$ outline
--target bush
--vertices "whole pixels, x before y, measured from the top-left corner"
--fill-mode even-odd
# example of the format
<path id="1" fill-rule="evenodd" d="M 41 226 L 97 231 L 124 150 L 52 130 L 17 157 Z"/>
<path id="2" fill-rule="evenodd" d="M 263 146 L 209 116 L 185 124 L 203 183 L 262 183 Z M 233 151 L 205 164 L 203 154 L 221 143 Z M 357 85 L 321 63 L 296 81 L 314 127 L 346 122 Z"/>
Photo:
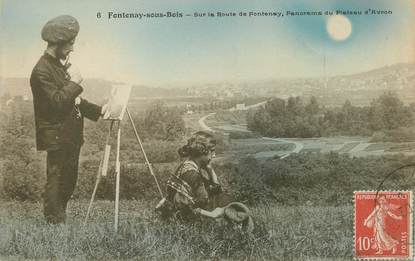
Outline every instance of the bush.
<path id="1" fill-rule="evenodd" d="M 229 138 L 232 139 L 245 139 L 254 138 L 258 138 L 260 135 L 252 133 L 253 132 L 243 132 L 233 131 L 229 133 Z"/>
<path id="2" fill-rule="evenodd" d="M 415 116 L 411 107 L 406 105 L 400 100 L 396 94 L 388 92 L 380 96 L 371 102 L 370 106 L 362 107 L 353 106 L 350 101 L 346 101 L 341 108 L 326 108 L 320 107 L 316 99 L 312 96 L 307 105 L 298 97 L 290 97 L 287 101 L 278 98 L 267 101 L 265 107 L 248 113 L 247 116 L 247 125 L 249 130 L 259 133 L 264 136 L 275 137 L 300 137 L 304 138 L 337 135 L 349 135 L 370 136 L 376 131 L 393 132 L 386 136 L 394 137 L 393 140 L 403 140 L 414 139 L 412 133 L 406 133 L 408 127 L 413 127 L 415 122 Z M 392 133 L 399 128 L 401 134 L 407 134 L 406 139 L 398 139 L 399 133 Z M 374 138 L 378 138 L 380 134 L 376 134 Z"/>
<path id="3" fill-rule="evenodd" d="M 216 168 L 227 191 L 232 199 L 255 205 L 262 202 L 277 202 L 282 205 L 310 205 L 337 206 L 350 204 L 354 191 L 361 190 L 392 189 L 399 190 L 412 189 L 415 185 L 413 174 L 414 166 L 401 169 L 387 179 L 384 178 L 398 168 L 413 164 L 415 157 L 398 155 L 390 156 L 361 158 L 351 157 L 345 154 L 331 153 L 327 154 L 313 153 L 302 153 L 293 155 L 282 160 L 277 158 L 264 161 L 259 161 L 251 157 L 241 159 L 238 164 L 228 163 Z"/>
<path id="4" fill-rule="evenodd" d="M 2 151 L 1 163 L 2 185 L 3 197 L 7 199 L 30 200 L 36 201 L 40 199 L 45 182 L 45 164 L 43 159 L 44 155 L 36 153 L 33 142 L 21 137 L 13 137 L 7 133 L 3 133 L 1 140 L 1 146 L 0 150 Z"/>
<path id="5" fill-rule="evenodd" d="M 353 192 L 359 190 L 396 189 L 402 190 L 407 189 L 411 189 L 415 184 L 412 173 L 414 167 L 403 169 L 395 173 L 388 179 L 384 178 L 394 170 L 403 166 L 413 164 L 415 157 L 411 156 L 396 155 L 392 156 L 372 157 L 363 158 L 351 157 L 345 154 L 331 153 L 327 154 L 311 153 L 305 154 L 292 155 L 284 160 L 276 159 L 266 161 L 262 166 L 262 172 L 265 183 L 272 187 L 273 191 L 273 196 L 276 197 L 278 202 L 287 205 L 311 204 L 316 205 L 339 205 L 350 204 Z M 382 187 L 378 187 L 383 183 Z"/>
<path id="6" fill-rule="evenodd" d="M 257 204 L 263 202 L 272 197 L 272 194 L 269 186 L 266 185 L 260 164 L 252 157 L 247 157 L 240 161 L 238 165 L 231 164 L 225 172 L 218 170 L 219 173 L 223 173 L 222 178 L 226 184 L 228 184 L 229 193 L 235 200 L 243 202 L 250 204 Z"/>
<path id="7" fill-rule="evenodd" d="M 415 128 L 413 127 L 401 127 L 396 129 L 390 130 L 378 131 L 373 134 L 371 138 L 370 142 L 410 142 L 415 140 Z"/>
<path id="8" fill-rule="evenodd" d="M 149 200 L 160 197 L 157 188 L 155 181 L 145 164 L 125 163 L 121 165 L 120 176 L 120 198 L 125 199 L 144 199 Z M 90 198 L 95 184 L 99 163 L 100 162 L 91 160 L 82 162 L 80 168 L 80 172 L 77 187 L 74 193 L 74 198 Z M 100 199 L 105 199 L 114 200 L 115 196 L 115 170 L 114 166 L 110 166 L 106 177 L 102 177 L 97 192 L 96 197 Z M 171 173 L 174 172 L 177 165 L 176 163 L 170 163 L 166 164 L 152 164 L 153 170 L 164 194 L 165 184 Z"/>
<path id="9" fill-rule="evenodd" d="M 166 140 L 175 140 L 183 136 L 185 132 L 185 125 L 184 121 L 181 116 L 179 110 L 174 108 L 169 108 L 162 102 L 155 102 L 148 108 L 145 114 L 143 121 L 143 126 L 145 130 L 149 136 L 157 139 Z"/>
<path id="10" fill-rule="evenodd" d="M 42 167 L 39 161 L 33 161 L 27 164 L 19 160 L 14 161 L 8 161 L 4 163 L 2 174 L 3 172 L 3 192 L 6 199 L 37 201 L 41 199 L 44 187 L 45 181 L 45 171 Z"/>

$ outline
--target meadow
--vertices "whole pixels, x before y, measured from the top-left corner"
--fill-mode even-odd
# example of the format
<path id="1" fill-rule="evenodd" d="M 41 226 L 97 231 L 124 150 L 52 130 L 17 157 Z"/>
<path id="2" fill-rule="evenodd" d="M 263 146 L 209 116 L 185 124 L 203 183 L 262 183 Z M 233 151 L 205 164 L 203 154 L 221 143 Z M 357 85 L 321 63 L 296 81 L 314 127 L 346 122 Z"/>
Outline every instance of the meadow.
<path id="1" fill-rule="evenodd" d="M 130 128 L 124 128 L 121 150 L 122 159 L 121 206 L 119 233 L 114 233 L 113 222 L 114 168 L 110 168 L 108 178 L 103 180 L 97 194 L 98 199 L 87 227 L 82 225 L 98 168 L 106 127 L 102 121 L 97 124 L 86 123 L 85 141 L 80 164 L 80 175 L 74 196 L 69 205 L 67 222 L 63 225 L 46 225 L 42 213 L 41 195 L 45 179 L 44 154 L 35 152 L 31 104 L 23 104 L 3 117 L 0 144 L 2 154 L 0 158 L 1 175 L 0 206 L 0 260 L 227 260 L 353 260 L 353 190 L 375 190 L 382 183 L 382 189 L 413 189 L 415 182 L 413 168 L 401 170 L 384 182 L 385 177 L 397 168 L 414 163 L 415 156 L 400 154 L 375 157 L 354 157 L 341 153 L 304 152 L 282 159 L 275 157 L 260 161 L 249 155 L 260 151 L 289 150 L 291 145 L 276 142 L 260 144 L 252 137 L 241 135 L 218 136 L 217 154 L 220 160 L 213 162 L 227 195 L 232 200 L 246 203 L 251 208 L 256 228 L 251 235 L 221 221 L 202 220 L 193 224 L 161 221 L 153 210 L 157 202 L 157 194 L 152 177 L 148 173 Z M 156 103 L 147 111 L 133 115 L 144 141 L 144 146 L 158 178 L 163 184 L 178 164 L 177 148 L 185 144 L 184 134 L 197 127 L 197 114 L 193 114 L 183 121 L 180 113 Z M 239 157 L 233 158 L 237 153 L 245 156 Z M 224 160 L 230 155 L 231 161 Z M 215 121 L 231 119 L 214 119 Z M 188 122 L 195 123 L 189 127 Z"/>
<path id="2" fill-rule="evenodd" d="M 118 235 L 114 233 L 113 222 L 113 201 L 97 201 L 91 219 L 85 227 L 82 223 L 87 207 L 87 200 L 71 200 L 69 206 L 68 219 L 65 225 L 47 225 L 43 220 L 41 203 L 6 201 L 1 202 L 0 217 L 0 260 L 114 260 L 118 259 L 129 260 L 295 260 L 352 260 L 353 228 L 353 208 L 348 205 L 337 207 L 313 207 L 305 204 L 293 207 L 270 205 L 261 205 L 251 208 L 256 227 L 252 234 L 248 234 L 223 222 L 203 220 L 192 225 L 159 220 L 157 214 L 153 211 L 155 202 L 126 200 L 121 202 L 120 224 Z"/>

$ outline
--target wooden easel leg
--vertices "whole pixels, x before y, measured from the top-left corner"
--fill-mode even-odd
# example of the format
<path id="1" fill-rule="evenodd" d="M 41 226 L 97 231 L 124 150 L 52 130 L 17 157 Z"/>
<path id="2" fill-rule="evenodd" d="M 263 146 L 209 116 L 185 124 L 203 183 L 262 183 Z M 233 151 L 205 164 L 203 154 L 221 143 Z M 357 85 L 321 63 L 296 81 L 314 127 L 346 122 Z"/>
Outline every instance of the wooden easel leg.
<path id="1" fill-rule="evenodd" d="M 147 166 L 150 172 L 150 173 L 153 177 L 157 187 L 159 193 L 162 199 L 164 199 L 163 193 L 160 186 L 158 181 L 156 177 L 152 168 L 152 166 L 149 161 L 145 151 L 141 140 L 139 136 L 132 117 L 127 106 L 126 111 L 130 120 L 131 125 L 134 131 L 135 136 L 139 145 L 145 160 Z"/>
<path id="2" fill-rule="evenodd" d="M 104 178 L 107 174 L 109 159 L 111 147 L 110 142 L 110 137 L 114 123 L 114 121 L 111 121 L 108 135 L 107 135 L 105 147 L 104 152 L 103 164 L 102 171 L 102 176 L 104 176 Z"/>
<path id="3" fill-rule="evenodd" d="M 94 189 L 90 200 L 88 208 L 83 224 L 85 226 L 88 221 L 89 216 L 91 211 L 93 202 L 95 197 L 98 186 L 100 182 L 101 176 L 101 170 L 103 161 L 103 157 L 100 162 L 99 171 L 98 169 L 96 180 Z"/>
<path id="4" fill-rule="evenodd" d="M 101 178 L 101 174 L 103 167 L 109 162 L 105 163 L 106 154 L 107 152 L 105 151 L 100 161 L 99 169 L 98 170 L 97 174 L 96 181 L 92 195 L 90 201 L 88 208 L 87 213 L 84 220 L 83 225 L 85 226 L 89 218 L 90 213 L 92 208 L 92 206 Z M 106 145 L 105 147 L 109 146 L 109 142 L 113 125 L 113 122 L 111 122 L 107 136 L 106 141 Z"/>
<path id="5" fill-rule="evenodd" d="M 121 134 L 121 130 L 120 126 L 121 122 L 119 120 L 117 128 L 117 142 L 116 161 L 116 176 L 115 205 L 115 212 L 114 227 L 116 234 L 118 230 L 118 226 L 119 206 L 119 199 L 120 179 L 120 144 Z"/>

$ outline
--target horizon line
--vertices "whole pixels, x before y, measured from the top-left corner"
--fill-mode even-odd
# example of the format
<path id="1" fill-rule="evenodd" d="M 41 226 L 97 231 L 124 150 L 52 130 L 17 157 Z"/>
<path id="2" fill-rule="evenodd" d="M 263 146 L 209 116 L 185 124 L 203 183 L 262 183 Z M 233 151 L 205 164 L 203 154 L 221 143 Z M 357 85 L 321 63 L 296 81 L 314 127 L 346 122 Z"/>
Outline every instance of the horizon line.
<path id="1" fill-rule="evenodd" d="M 188 88 L 190 84 L 194 86 L 208 84 L 235 83 L 240 83 L 254 81 L 269 81 L 288 80 L 311 79 L 332 78 L 353 76 L 361 74 L 367 73 L 378 70 L 384 68 L 391 67 L 399 65 L 415 65 L 415 61 L 411 62 L 399 62 L 391 64 L 386 64 L 382 66 L 373 68 L 368 70 L 357 72 L 333 75 L 326 75 L 328 76 L 321 75 L 300 77 L 279 77 L 275 78 L 241 79 L 238 80 L 232 79 L 217 80 L 207 81 L 203 83 L 199 82 L 187 83 L 169 83 L 155 84 L 139 83 L 125 82 L 117 80 L 112 80 L 103 78 L 95 77 L 87 77 L 83 80 L 99 80 L 106 81 L 113 84 L 129 84 L 133 86 L 142 86 L 154 88 L 163 88 L 163 86 L 167 86 L 171 85 L 175 86 L 180 85 L 186 85 Z M 17 76 L 7 77 L 0 75 L 0 84 L 7 79 L 29 79 L 30 77 Z"/>

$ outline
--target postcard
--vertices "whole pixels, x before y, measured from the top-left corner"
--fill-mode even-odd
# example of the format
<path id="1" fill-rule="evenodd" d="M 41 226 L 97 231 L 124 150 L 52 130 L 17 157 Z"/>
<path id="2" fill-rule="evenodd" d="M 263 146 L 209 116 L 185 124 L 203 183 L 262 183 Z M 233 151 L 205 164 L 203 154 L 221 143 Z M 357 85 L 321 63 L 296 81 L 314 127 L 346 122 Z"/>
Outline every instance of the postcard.
<path id="1" fill-rule="evenodd" d="M 415 23 L 415 2 L 410 0 L 326 0 L 225 0 L 221 1 L 183 0 L 68 1 L 2 0 L 0 7 L 0 260 L 385 260 L 413 260 L 413 190 L 415 186 Z"/>

